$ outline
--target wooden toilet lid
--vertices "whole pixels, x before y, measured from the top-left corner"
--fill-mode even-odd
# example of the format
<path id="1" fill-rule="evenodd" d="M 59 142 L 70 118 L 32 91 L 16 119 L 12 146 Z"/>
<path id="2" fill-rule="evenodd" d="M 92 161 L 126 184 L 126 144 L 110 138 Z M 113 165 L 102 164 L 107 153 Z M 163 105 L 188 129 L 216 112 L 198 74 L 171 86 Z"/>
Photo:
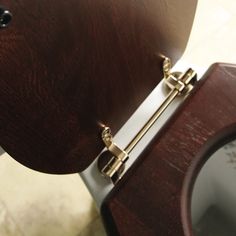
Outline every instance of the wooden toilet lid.
<path id="1" fill-rule="evenodd" d="M 82 171 L 90 164 L 103 148 L 103 144 L 100 138 L 101 124 L 109 125 L 115 133 L 149 94 L 162 78 L 161 67 L 162 55 L 166 55 L 174 61 L 178 60 L 185 49 L 191 28 L 197 1 L 195 0 L 161 1 L 103 0 L 90 1 L 84 0 L 22 0 L 18 1 L 6 0 L 2 3 L 12 13 L 13 17 L 10 26 L 0 30 L 0 145 L 15 159 L 26 166 L 39 171 L 58 174 L 71 173 Z"/>

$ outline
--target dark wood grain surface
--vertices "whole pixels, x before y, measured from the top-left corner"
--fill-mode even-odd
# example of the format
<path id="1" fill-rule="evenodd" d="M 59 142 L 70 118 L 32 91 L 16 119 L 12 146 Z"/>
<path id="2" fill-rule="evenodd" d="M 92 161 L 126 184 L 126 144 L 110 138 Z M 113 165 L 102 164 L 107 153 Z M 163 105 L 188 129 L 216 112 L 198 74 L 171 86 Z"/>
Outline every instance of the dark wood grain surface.
<path id="1" fill-rule="evenodd" d="M 191 202 L 191 194 L 194 182 L 200 169 L 211 154 L 220 146 L 236 137 L 236 65 L 216 64 L 209 70 L 204 79 L 200 81 L 197 87 L 190 96 L 156 137 L 132 168 L 111 193 L 105 201 L 102 207 L 102 212 L 105 224 L 110 235 L 135 236 L 153 235 L 168 236 L 184 235 L 187 236 L 193 235 L 191 228 L 190 206 Z"/>
<path id="2" fill-rule="evenodd" d="M 103 145 L 100 139 L 100 124 L 104 123 L 112 128 L 114 134 L 120 128 L 161 79 L 161 69 L 162 54 L 169 56 L 175 61 L 180 57 L 186 45 L 191 27 L 197 0 L 188 1 L 184 0 L 173 1 L 169 0 L 143 0 L 139 1 L 129 0 L 66 0 L 1 0 L 0 4 L 10 10 L 13 16 L 12 21 L 8 28 L 0 30 L 0 145 L 14 158 L 23 164 L 36 170 L 51 173 L 70 173 L 80 171 L 86 168 L 102 149 Z"/>

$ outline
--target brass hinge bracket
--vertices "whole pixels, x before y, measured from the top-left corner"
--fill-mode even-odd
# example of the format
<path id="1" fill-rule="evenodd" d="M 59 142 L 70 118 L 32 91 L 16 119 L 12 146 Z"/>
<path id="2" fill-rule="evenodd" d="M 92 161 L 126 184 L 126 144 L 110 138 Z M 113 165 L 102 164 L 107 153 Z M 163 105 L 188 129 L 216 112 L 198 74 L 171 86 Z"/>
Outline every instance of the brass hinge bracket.
<path id="1" fill-rule="evenodd" d="M 113 138 L 111 133 L 111 129 L 108 127 L 104 127 L 103 131 L 102 132 L 102 139 L 106 147 L 110 154 L 112 154 L 111 159 L 110 157 L 105 165 L 106 166 L 102 166 L 101 172 L 105 177 L 109 177 L 112 181 L 113 183 L 117 182 L 120 177 L 121 172 L 123 172 L 125 163 L 128 159 L 128 155 L 127 152 L 121 149 L 113 142 Z"/>
<path id="2" fill-rule="evenodd" d="M 102 133 L 102 139 L 108 151 L 111 155 L 105 163 L 106 164 L 99 164 L 99 169 L 102 175 L 110 179 L 114 184 L 120 179 L 125 168 L 125 163 L 128 159 L 129 154 L 153 125 L 156 121 L 161 115 L 177 96 L 186 96 L 193 88 L 197 80 L 197 75 L 195 71 L 190 68 L 185 73 L 177 72 L 171 72 L 172 67 L 170 58 L 165 57 L 163 63 L 163 74 L 164 76 L 163 81 L 164 83 L 170 91 L 165 99 L 161 105 L 147 122 L 136 135 L 133 139 L 127 146 L 124 150 L 120 148 L 113 142 L 113 138 L 109 127 L 104 127 Z M 99 163 L 103 163 L 102 156 L 99 159 Z"/>

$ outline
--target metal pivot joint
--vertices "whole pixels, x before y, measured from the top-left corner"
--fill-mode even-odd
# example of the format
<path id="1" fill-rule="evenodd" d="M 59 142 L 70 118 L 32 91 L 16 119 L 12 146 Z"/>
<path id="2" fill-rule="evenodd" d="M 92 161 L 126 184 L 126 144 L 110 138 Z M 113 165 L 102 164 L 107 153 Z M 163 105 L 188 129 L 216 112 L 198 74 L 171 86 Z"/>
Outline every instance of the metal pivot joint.
<path id="1" fill-rule="evenodd" d="M 102 139 L 107 149 L 112 155 L 112 156 L 101 170 L 101 172 L 105 177 L 109 177 L 114 183 L 118 181 L 121 173 L 124 169 L 125 162 L 128 160 L 128 154 L 123 150 L 118 147 L 113 141 L 113 139 L 110 128 L 105 126 L 102 132 Z"/>
<path id="2" fill-rule="evenodd" d="M 167 96 L 163 102 L 147 122 L 140 130 L 123 151 L 121 148 L 120 148 L 113 142 L 113 138 L 109 127 L 104 127 L 102 133 L 102 139 L 111 157 L 101 166 L 98 167 L 103 176 L 108 177 L 114 184 L 121 178 L 125 168 L 125 162 L 129 159 L 129 154 L 153 125 L 162 114 L 177 96 L 186 96 L 193 88 L 197 80 L 197 75 L 195 71 L 190 68 L 185 73 L 177 72 L 171 72 L 172 67 L 170 58 L 165 57 L 163 63 L 163 74 L 164 76 L 163 81 L 164 85 L 168 88 L 169 92 Z"/>

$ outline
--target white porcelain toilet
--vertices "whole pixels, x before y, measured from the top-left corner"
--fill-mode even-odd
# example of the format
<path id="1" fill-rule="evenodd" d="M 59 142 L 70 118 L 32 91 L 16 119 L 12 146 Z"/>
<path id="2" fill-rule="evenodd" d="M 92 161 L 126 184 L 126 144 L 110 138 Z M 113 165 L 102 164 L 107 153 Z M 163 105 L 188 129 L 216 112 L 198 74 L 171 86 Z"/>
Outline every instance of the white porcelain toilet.
<path id="1" fill-rule="evenodd" d="M 194 230 L 196 236 L 236 236 L 236 141 L 233 141 L 217 150 L 209 159 L 203 167 L 200 172 L 195 183 L 192 198 L 192 222 Z"/>

